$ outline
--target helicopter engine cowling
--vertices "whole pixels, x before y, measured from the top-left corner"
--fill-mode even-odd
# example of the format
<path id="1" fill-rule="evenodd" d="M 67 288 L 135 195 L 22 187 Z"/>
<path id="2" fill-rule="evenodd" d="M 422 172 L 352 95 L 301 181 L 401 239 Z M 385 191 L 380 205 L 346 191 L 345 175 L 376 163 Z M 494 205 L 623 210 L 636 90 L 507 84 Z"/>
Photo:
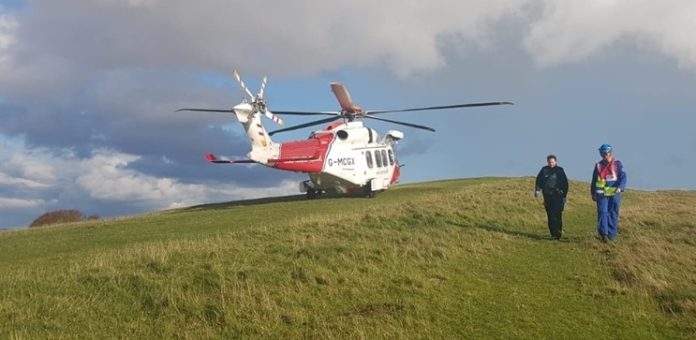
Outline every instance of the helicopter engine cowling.
<path id="1" fill-rule="evenodd" d="M 397 142 L 398 141 L 404 138 L 404 133 L 400 131 L 396 130 L 388 130 L 385 136 L 385 141 L 391 143 Z"/>
<path id="2" fill-rule="evenodd" d="M 371 143 L 378 142 L 379 136 L 377 132 L 373 129 L 367 128 L 363 126 L 352 126 L 349 122 L 346 126 L 335 132 L 338 141 L 345 143 L 357 144 L 360 143 Z"/>

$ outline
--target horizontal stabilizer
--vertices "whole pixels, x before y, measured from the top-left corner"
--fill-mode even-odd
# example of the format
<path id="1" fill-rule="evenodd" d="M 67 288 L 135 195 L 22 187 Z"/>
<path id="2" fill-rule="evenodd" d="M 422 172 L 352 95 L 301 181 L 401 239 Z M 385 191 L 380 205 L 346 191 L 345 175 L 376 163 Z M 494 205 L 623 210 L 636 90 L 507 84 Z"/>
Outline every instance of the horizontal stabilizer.
<path id="1" fill-rule="evenodd" d="M 218 159 L 215 155 L 211 153 L 207 153 L 204 158 L 211 163 L 222 164 L 226 163 L 226 164 L 247 163 L 256 163 L 255 161 L 249 160 L 236 160 L 222 159 Z"/>

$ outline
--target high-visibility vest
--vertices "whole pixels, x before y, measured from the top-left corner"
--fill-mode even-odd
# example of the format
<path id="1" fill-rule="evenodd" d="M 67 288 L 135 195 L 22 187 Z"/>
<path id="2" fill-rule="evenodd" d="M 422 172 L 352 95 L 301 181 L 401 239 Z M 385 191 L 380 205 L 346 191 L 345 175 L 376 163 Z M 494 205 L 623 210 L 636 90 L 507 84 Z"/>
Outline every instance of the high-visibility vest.
<path id="1" fill-rule="evenodd" d="M 601 162 L 596 163 L 596 167 L 598 175 L 596 179 L 595 186 L 597 194 L 601 194 L 605 196 L 612 196 L 616 195 L 617 187 L 612 185 L 608 185 L 607 182 L 612 182 L 612 184 L 618 180 L 617 171 L 616 167 L 615 160 L 613 160 L 607 164 L 603 167 Z"/>

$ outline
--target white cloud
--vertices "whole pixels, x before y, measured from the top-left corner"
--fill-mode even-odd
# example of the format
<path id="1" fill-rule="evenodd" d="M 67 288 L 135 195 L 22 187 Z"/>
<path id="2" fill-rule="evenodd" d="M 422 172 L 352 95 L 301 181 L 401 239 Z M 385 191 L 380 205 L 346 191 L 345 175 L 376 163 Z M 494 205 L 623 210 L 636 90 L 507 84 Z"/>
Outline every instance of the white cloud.
<path id="1" fill-rule="evenodd" d="M 75 180 L 85 191 L 89 196 L 95 199 L 109 201 L 123 201 L 140 202 L 144 205 L 159 209 L 186 206 L 222 200 L 253 198 L 269 196 L 287 195 L 297 192 L 297 184 L 293 182 L 283 182 L 280 186 L 269 188 L 255 188 L 241 187 L 234 185 L 221 185 L 209 186 L 198 184 L 185 184 L 175 179 L 149 176 L 127 168 L 127 165 L 137 160 L 137 156 L 105 150 L 98 150 L 93 153 L 92 158 L 81 160 L 79 165 L 80 171 Z"/>
<path id="2" fill-rule="evenodd" d="M 0 51 L 8 48 L 11 44 L 15 42 L 14 32 L 16 31 L 18 24 L 15 18 L 9 15 L 4 14 L 0 14 Z"/>
<path id="3" fill-rule="evenodd" d="M 44 200 L 32 199 L 20 199 L 14 198 L 0 197 L 0 210 L 21 209 L 27 209 L 38 208 L 45 204 Z"/>
<path id="4" fill-rule="evenodd" d="M 92 201 L 123 204 L 130 203 L 149 209 L 296 192 L 294 182 L 262 189 L 223 185 L 190 184 L 176 178 L 185 172 L 170 171 L 168 176 L 152 175 L 165 168 L 149 165 L 148 174 L 134 170 L 134 162 L 161 158 L 170 169 L 188 161 L 188 177 L 214 181 L 208 173 L 201 175 L 195 163 L 180 155 L 199 153 L 198 146 L 207 146 L 215 150 L 246 149 L 245 138 L 220 142 L 231 134 L 203 127 L 214 118 L 200 115 L 172 115 L 172 109 L 195 98 L 203 105 L 228 101 L 231 91 L 188 82 L 182 75 L 201 72 L 227 74 L 235 66 L 245 74 L 308 75 L 365 66 L 369 68 L 383 67 L 402 78 L 441 69 L 458 54 L 512 40 L 541 66 L 578 62 L 618 45 L 661 52 L 683 67 L 696 70 L 696 17 L 696 3 L 692 0 L 565 0 L 445 0 L 433 2 L 387 0 L 379 2 L 363 0 L 337 2 L 299 1 L 66 0 L 62 1 L 28 1 L 21 11 L 0 15 L 0 98 L 9 105 L 0 107 L 0 133 L 25 135 L 33 145 L 52 146 L 47 148 L 20 146 L 9 147 L 0 140 L 0 196 L 41 205 L 77 203 Z M 54 145 L 74 146 L 76 150 L 61 148 Z M 9 190 L 23 196 L 6 195 Z M 527 67 L 525 59 L 518 66 Z"/>
<path id="5" fill-rule="evenodd" d="M 524 39 L 525 47 L 539 65 L 545 66 L 582 60 L 604 49 L 620 43 L 628 43 L 638 47 L 657 50 L 672 58 L 676 59 L 681 66 L 696 70 L 696 40 L 692 37 L 696 29 L 696 2 L 689 0 L 671 0 L 658 2 L 650 0 L 572 0 L 566 1 L 544 0 L 543 13 L 538 20 L 530 21 L 530 32 Z"/>
<path id="6" fill-rule="evenodd" d="M 10 57 L 8 53 L 9 48 L 16 42 L 15 33 L 18 27 L 18 23 L 16 19 L 12 16 L 0 13 L 0 71 L 2 71 L 2 65 L 5 64 Z"/>
<path id="7" fill-rule="evenodd" d="M 48 184 L 43 183 L 33 180 L 24 178 L 20 178 L 12 177 L 4 173 L 0 172 L 0 186 L 7 186 L 24 188 L 33 189 L 37 189 L 44 188 L 48 187 Z"/>
<path id="8" fill-rule="evenodd" d="M 52 185 L 56 183 L 56 171 L 55 166 L 59 164 L 56 162 L 61 160 L 54 155 L 50 154 L 48 149 L 43 148 L 39 148 L 31 150 L 18 150 L 15 146 L 13 149 L 7 148 L 6 151 L 12 151 L 3 161 L 1 169 L 5 169 L 7 173 L 15 174 L 15 179 L 20 179 L 25 183 L 36 183 L 35 187 L 43 187 Z"/>
<path id="9" fill-rule="evenodd" d="M 378 2 L 363 0 L 336 3 L 304 0 L 288 2 L 203 0 L 195 2 L 180 0 L 73 0 L 58 2 L 35 2 L 18 19 L 5 15 L 0 18 L 0 48 L 19 38 L 22 47 L 16 55 L 17 81 L 31 76 L 29 66 L 42 75 L 49 70 L 69 70 L 76 72 L 146 67 L 228 71 L 235 66 L 252 73 L 303 74 L 334 70 L 345 66 L 384 65 L 401 77 L 445 67 L 444 46 L 451 45 L 453 52 L 493 45 L 502 27 L 511 22 L 521 25 L 517 35 L 529 54 L 542 66 L 579 61 L 622 41 L 628 41 L 638 46 L 657 50 L 677 60 L 682 66 L 696 68 L 696 41 L 690 37 L 696 29 L 696 3 L 691 0 L 669 0 L 658 2 L 651 0 L 473 0 L 467 1 L 445 0 L 434 2 L 386 0 Z M 22 64 L 24 55 L 32 56 L 32 66 Z M 51 78 L 72 76 L 59 72 Z"/>
<path id="10" fill-rule="evenodd" d="M 101 202 L 100 206 L 107 207 L 111 204 L 127 204 L 131 211 L 138 212 L 188 206 L 206 203 L 252 198 L 287 195 L 297 193 L 297 182 L 285 181 L 279 185 L 270 187 L 246 187 L 233 184 L 196 184 L 184 183 L 174 178 L 150 176 L 127 167 L 140 157 L 107 149 L 96 149 L 89 157 L 81 158 L 68 150 L 28 147 L 16 140 L 0 140 L 0 208 L 7 211 L 14 209 L 35 209 L 37 215 L 46 210 L 61 208 L 73 208 Z M 104 216 L 114 215 L 108 211 L 91 212 Z"/>
<path id="11" fill-rule="evenodd" d="M 446 65 L 441 49 L 443 42 L 451 40 L 475 46 L 488 40 L 491 27 L 502 18 L 518 12 L 527 0 L 483 0 L 467 1 L 445 0 L 435 3 L 391 0 L 379 1 L 358 0 L 340 3 L 309 1 L 232 1 L 204 0 L 193 2 L 182 0 L 161 1 L 74 0 L 70 1 L 33 3 L 22 19 L 27 23 L 20 32 L 24 48 L 34 56 L 48 56 L 56 61 L 71 61 L 85 70 L 130 67 L 191 67 L 228 71 L 233 65 L 252 72 L 293 73 L 314 73 L 346 66 L 384 64 L 399 75 L 436 69 Z"/>
<path id="12" fill-rule="evenodd" d="M 0 188 L 6 187 L 34 189 L 40 189 L 49 187 L 55 179 L 52 172 L 49 159 L 38 158 L 33 155 L 39 154 L 44 155 L 43 149 L 38 149 L 30 154 L 26 153 L 27 149 L 24 149 L 22 140 L 0 138 Z"/>

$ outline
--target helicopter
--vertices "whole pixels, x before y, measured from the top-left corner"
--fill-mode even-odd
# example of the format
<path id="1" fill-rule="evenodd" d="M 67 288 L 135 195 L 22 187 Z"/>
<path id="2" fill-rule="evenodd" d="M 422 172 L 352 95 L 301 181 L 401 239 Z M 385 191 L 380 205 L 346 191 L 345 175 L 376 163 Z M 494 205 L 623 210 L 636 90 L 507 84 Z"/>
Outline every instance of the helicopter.
<path id="1" fill-rule="evenodd" d="M 243 126 L 251 146 L 246 159 L 236 159 L 220 158 L 211 153 L 204 155 L 207 161 L 217 164 L 255 163 L 281 170 L 306 173 L 310 178 L 299 183 L 300 192 L 305 193 L 308 199 L 314 199 L 325 193 L 354 194 L 375 197 L 376 193 L 385 190 L 399 181 L 402 165 L 398 162 L 395 151 L 395 145 L 404 138 L 404 132 L 389 129 L 381 139 L 377 131 L 364 125 L 362 119 L 370 119 L 434 132 L 433 127 L 376 117 L 380 114 L 502 105 L 512 105 L 512 102 L 488 102 L 387 110 L 364 110 L 353 102 L 347 89 L 342 83 L 332 82 L 330 87 L 340 106 L 340 111 L 269 111 L 264 95 L 268 78 L 264 75 L 257 95 L 252 94 L 236 70 L 232 73 L 246 97 L 240 103 L 230 109 L 183 108 L 176 111 L 188 111 L 232 113 Z M 321 119 L 268 132 L 260 120 L 262 115 L 282 126 L 285 122 L 279 115 L 321 116 Z M 313 131 L 307 139 L 277 143 L 270 138 L 278 133 L 310 127 L 318 125 L 325 125 L 322 129 Z"/>

